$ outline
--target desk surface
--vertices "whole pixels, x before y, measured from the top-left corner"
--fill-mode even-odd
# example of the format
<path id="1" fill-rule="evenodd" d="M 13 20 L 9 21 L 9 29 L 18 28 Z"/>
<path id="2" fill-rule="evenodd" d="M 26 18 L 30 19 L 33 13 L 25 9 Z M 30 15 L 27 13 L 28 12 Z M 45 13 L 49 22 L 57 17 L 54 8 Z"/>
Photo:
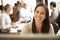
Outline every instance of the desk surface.
<path id="1" fill-rule="evenodd" d="M 7 40 L 59 40 L 60 38 L 60 36 L 56 36 L 45 34 L 22 34 L 24 35 L 16 34 L 0 34 L 0 39 L 2 40 L 6 39 Z"/>
<path id="2" fill-rule="evenodd" d="M 57 36 L 49 34 L 12 34 L 8 33 L 10 34 L 6 33 L 8 34 L 0 34 L 0 38 L 3 37 L 7 38 L 8 37 L 12 37 L 12 38 L 16 37 L 21 38 L 19 37 L 28 38 L 33 38 L 31 37 L 36 38 L 43 38 L 41 37 L 48 38 L 46 37 L 51 38 L 57 37 Z"/>

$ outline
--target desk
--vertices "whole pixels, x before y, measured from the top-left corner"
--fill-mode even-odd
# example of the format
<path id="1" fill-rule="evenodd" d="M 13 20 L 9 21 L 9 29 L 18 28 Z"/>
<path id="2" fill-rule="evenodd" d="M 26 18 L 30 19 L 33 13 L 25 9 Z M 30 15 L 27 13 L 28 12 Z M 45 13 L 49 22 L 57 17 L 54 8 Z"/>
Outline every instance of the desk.
<path id="1" fill-rule="evenodd" d="M 22 34 L 24 35 L 16 34 L 0 34 L 0 40 L 60 40 L 60 36 L 56 36 L 45 34 Z"/>
<path id="2" fill-rule="evenodd" d="M 14 34 L 15 33 L 20 33 L 23 28 L 24 28 L 27 23 L 22 23 L 18 24 L 13 28 L 10 29 L 9 33 L 13 33 Z M 15 28 L 16 27 L 18 28 Z M 18 32 L 18 31 L 19 31 L 20 32 Z"/>

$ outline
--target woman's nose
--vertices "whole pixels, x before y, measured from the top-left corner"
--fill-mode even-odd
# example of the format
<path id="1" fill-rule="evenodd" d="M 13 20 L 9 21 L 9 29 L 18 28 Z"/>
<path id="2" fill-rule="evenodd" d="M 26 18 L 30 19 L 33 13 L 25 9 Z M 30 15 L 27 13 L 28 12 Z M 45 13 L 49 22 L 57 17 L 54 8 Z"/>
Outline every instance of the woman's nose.
<path id="1" fill-rule="evenodd" d="M 41 15 L 39 14 L 36 16 L 41 17 Z"/>
<path id="2" fill-rule="evenodd" d="M 39 13 L 38 16 L 41 16 L 41 13 Z"/>

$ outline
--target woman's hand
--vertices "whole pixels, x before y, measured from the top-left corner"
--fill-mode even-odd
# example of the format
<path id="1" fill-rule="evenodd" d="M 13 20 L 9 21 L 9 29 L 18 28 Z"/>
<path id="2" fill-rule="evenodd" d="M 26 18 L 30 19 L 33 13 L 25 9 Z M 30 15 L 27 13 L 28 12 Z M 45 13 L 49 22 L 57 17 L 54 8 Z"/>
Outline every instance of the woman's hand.
<path id="1" fill-rule="evenodd" d="M 20 21 L 19 21 L 15 22 L 12 22 L 11 24 L 11 28 L 15 28 L 13 27 L 20 23 Z"/>

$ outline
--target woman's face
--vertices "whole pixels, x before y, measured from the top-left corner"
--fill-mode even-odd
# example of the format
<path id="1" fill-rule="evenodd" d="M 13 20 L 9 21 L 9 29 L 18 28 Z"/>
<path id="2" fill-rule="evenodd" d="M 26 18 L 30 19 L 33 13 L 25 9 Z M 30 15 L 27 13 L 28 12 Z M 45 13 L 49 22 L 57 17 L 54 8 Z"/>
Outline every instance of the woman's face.
<path id="1" fill-rule="evenodd" d="M 40 6 L 38 7 L 37 8 L 34 13 L 34 17 L 35 21 L 42 22 L 43 22 L 46 17 L 46 9 L 45 11 L 44 7 Z"/>
<path id="2" fill-rule="evenodd" d="M 8 9 L 7 7 L 7 11 L 9 12 L 10 15 L 11 10 L 10 6 Z"/>

